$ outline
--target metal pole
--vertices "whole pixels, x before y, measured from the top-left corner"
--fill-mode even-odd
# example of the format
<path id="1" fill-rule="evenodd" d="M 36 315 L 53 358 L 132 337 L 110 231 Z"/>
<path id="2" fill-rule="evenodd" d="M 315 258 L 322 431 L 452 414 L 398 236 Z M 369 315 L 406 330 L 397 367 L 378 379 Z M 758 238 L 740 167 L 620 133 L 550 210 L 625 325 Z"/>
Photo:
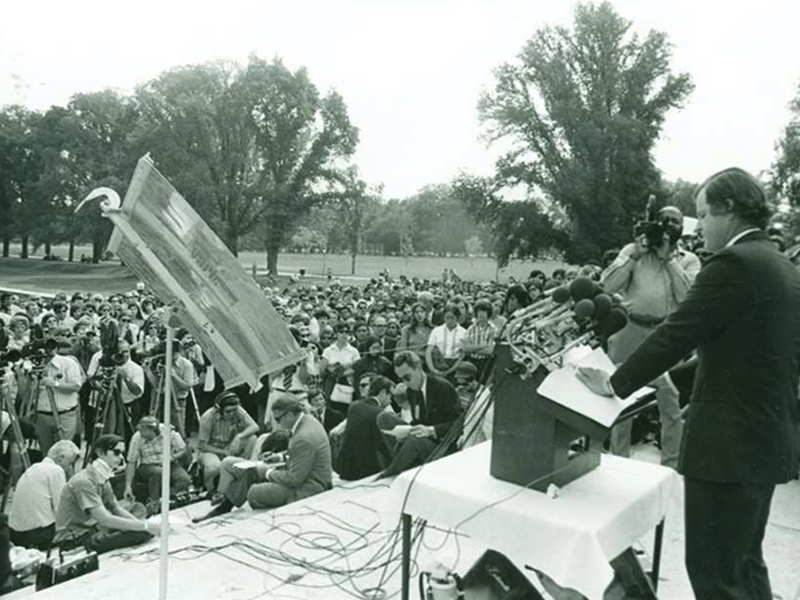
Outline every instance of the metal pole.
<path id="1" fill-rule="evenodd" d="M 168 566 L 169 516 L 170 481 L 171 447 L 171 414 L 173 353 L 174 329 L 167 321 L 166 326 L 166 349 L 164 379 L 164 430 L 167 434 L 162 436 L 162 471 L 161 504 L 160 563 L 159 576 L 159 600 L 167 600 Z"/>

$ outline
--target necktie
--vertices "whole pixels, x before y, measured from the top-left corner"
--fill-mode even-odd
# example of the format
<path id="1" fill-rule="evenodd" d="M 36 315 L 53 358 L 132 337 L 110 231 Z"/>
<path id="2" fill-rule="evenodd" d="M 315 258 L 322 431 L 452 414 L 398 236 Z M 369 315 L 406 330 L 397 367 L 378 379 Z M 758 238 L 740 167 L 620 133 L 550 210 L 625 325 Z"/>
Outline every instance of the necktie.
<path id="1" fill-rule="evenodd" d="M 283 389 L 286 391 L 290 391 L 292 386 L 293 376 L 295 372 L 296 368 L 295 366 L 291 366 L 284 369 L 283 376 Z"/>

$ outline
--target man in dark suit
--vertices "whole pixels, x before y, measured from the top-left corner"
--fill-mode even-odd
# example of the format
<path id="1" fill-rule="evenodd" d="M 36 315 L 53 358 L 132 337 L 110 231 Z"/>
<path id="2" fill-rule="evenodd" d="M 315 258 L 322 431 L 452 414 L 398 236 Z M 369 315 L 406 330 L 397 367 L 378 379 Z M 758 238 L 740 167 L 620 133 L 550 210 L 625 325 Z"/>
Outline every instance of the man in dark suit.
<path id="1" fill-rule="evenodd" d="M 457 391 L 449 382 L 441 378 L 427 374 L 423 371 L 421 360 L 415 352 L 402 351 L 395 354 L 394 363 L 397 377 L 408 386 L 407 395 L 411 410 L 411 427 L 407 429 L 401 427 L 403 432 L 394 451 L 394 459 L 384 472 L 384 476 L 394 475 L 425 462 L 444 439 L 460 414 L 460 404 Z M 453 443 L 447 450 L 456 448 Z M 454 442 L 459 437 L 455 432 Z"/>
<path id="2" fill-rule="evenodd" d="M 763 232 L 769 216 L 763 189 L 751 175 L 735 167 L 713 175 L 701 187 L 696 198 L 698 218 L 707 250 L 713 252 L 683 302 L 611 376 L 594 369 L 579 369 L 579 376 L 594 392 L 625 397 L 670 368 L 696 347 L 698 368 L 683 440 L 679 468 L 685 477 L 686 566 L 697 600 L 771 600 L 772 594 L 761 547 L 775 485 L 791 480 L 797 465 L 798 379 L 800 372 L 800 275 Z"/>
<path id="3" fill-rule="evenodd" d="M 377 424 L 378 415 L 390 405 L 394 383 L 386 377 L 377 375 L 370 380 L 366 398 L 353 402 L 349 408 L 341 447 L 337 457 L 337 471 L 343 480 L 357 480 L 380 472 L 391 460 L 391 455 L 383 435 Z"/>

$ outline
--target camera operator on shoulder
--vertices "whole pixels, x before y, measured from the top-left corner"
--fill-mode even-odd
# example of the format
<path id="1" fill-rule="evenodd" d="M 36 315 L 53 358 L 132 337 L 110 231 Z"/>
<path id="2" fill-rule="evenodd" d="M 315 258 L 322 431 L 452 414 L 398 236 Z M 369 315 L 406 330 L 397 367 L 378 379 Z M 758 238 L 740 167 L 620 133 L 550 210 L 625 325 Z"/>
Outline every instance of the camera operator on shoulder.
<path id="1" fill-rule="evenodd" d="M 683 228 L 683 215 L 679 209 L 669 206 L 655 211 L 655 196 L 651 195 L 647 205 L 647 218 L 634 227 L 634 242 L 625 246 L 614 261 L 603 273 L 601 281 L 606 292 L 621 294 L 629 312 L 627 326 L 609 339 L 609 356 L 616 365 L 624 362 L 649 335 L 657 327 L 671 314 L 684 299 L 701 267 L 700 259 L 694 254 L 680 247 L 679 242 Z M 662 464 L 676 469 L 683 426 L 676 388 L 665 374 L 651 383 L 656 389 L 661 424 Z M 631 421 L 626 421 L 613 429 L 611 435 L 611 452 L 620 456 L 631 456 Z"/>

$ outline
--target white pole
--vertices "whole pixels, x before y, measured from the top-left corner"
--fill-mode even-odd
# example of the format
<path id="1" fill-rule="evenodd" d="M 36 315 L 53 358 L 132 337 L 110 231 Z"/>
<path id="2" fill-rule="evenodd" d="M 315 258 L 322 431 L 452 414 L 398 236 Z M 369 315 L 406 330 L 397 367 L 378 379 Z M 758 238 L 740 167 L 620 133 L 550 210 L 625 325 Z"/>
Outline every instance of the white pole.
<path id="1" fill-rule="evenodd" d="M 161 516 L 159 588 L 159 600 L 166 600 L 167 596 L 168 570 L 169 513 L 170 483 L 171 445 L 171 415 L 173 354 L 174 329 L 166 318 L 166 345 L 163 410 L 164 414 L 164 428 L 166 435 L 162 437 L 162 475 L 161 498 Z"/>

